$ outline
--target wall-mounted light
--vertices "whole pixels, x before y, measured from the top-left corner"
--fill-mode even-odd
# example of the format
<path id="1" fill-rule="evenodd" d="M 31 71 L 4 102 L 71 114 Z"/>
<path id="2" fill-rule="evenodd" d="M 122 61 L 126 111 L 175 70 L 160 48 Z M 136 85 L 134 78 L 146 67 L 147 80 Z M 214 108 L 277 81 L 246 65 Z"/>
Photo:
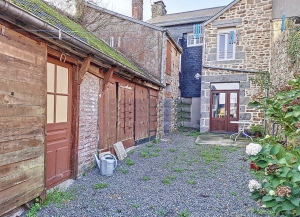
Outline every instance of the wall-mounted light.
<path id="1" fill-rule="evenodd" d="M 195 79 L 199 80 L 201 77 L 202 76 L 198 73 L 196 73 L 194 77 Z"/>

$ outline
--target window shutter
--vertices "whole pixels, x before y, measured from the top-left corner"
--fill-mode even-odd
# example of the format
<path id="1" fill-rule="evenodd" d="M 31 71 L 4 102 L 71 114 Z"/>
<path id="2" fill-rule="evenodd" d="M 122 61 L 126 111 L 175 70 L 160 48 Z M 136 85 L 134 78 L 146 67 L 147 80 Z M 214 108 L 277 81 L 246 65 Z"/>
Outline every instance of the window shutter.
<path id="1" fill-rule="evenodd" d="M 170 75 L 171 75 L 171 73 L 172 67 L 171 69 L 172 57 L 171 59 L 172 55 L 172 49 L 171 51 L 172 47 L 171 44 L 168 40 L 167 43 L 167 53 L 166 68 L 166 73 Z"/>

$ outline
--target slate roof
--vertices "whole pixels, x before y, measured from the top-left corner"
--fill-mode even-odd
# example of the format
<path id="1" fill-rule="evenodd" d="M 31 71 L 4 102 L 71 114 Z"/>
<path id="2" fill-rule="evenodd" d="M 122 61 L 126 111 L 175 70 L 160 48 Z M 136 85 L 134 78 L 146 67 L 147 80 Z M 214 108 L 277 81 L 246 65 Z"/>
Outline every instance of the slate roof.
<path id="1" fill-rule="evenodd" d="M 83 43 L 87 44 L 102 53 L 106 55 L 112 59 L 117 61 L 123 65 L 130 68 L 138 73 L 147 77 L 151 80 L 157 82 L 157 80 L 148 74 L 144 72 L 118 52 L 117 52 L 104 42 L 98 38 L 90 32 L 85 29 L 79 24 L 64 16 L 41 0 L 11 0 L 11 3 L 19 7 L 27 12 L 48 23 L 60 29 L 64 32 L 74 37 L 79 40 Z"/>
<path id="2" fill-rule="evenodd" d="M 164 27 L 168 26 L 184 24 L 191 23 L 199 22 L 203 22 L 209 19 L 220 11 L 225 7 L 223 6 L 219 6 L 221 7 L 218 7 L 203 9 L 193 11 L 185 12 L 171 14 L 167 14 L 163 16 L 159 16 L 149 20 L 147 22 L 154 24 L 158 26 L 164 26 Z"/>

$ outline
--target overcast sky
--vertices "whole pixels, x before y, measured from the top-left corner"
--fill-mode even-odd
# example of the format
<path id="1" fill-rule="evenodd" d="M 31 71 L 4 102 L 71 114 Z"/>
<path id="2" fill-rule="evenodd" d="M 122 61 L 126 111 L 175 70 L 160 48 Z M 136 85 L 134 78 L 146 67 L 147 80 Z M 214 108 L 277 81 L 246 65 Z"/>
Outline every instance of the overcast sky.
<path id="1" fill-rule="evenodd" d="M 200 9 L 221 6 L 224 6 L 233 1 L 231 0 L 163 0 L 166 6 L 166 9 L 168 14 L 188 11 L 196 10 Z M 106 8 L 125 15 L 131 17 L 132 14 L 131 9 L 132 0 L 102 0 Z M 151 19 L 151 5 L 152 3 L 158 1 L 156 0 L 144 0 L 144 20 L 148 20 Z"/>

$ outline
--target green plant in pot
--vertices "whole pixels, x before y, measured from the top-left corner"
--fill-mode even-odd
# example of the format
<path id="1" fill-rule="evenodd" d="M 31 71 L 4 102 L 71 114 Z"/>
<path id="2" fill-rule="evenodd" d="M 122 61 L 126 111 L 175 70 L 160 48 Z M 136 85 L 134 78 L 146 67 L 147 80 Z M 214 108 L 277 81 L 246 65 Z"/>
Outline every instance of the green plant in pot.
<path id="1" fill-rule="evenodd" d="M 265 130 L 263 126 L 259 125 L 252 125 L 250 129 L 252 135 L 257 138 L 260 137 L 261 137 L 265 134 Z"/>

